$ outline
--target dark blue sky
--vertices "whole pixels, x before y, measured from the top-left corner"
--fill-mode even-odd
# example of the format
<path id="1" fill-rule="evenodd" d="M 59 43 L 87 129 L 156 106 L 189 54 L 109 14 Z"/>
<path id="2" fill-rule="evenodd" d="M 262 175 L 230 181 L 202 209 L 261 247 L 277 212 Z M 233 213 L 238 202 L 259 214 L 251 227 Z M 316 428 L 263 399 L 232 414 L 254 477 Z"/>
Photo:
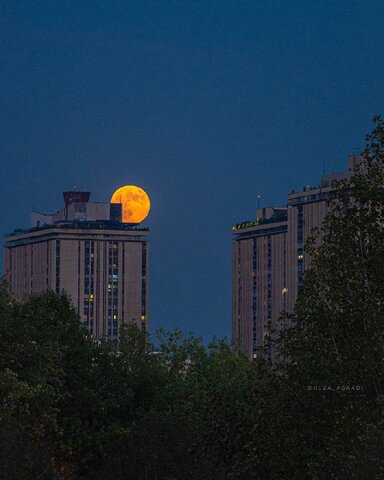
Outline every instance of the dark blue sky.
<path id="1" fill-rule="evenodd" d="M 347 155 L 363 147 L 365 134 L 372 129 L 372 116 L 383 112 L 384 92 L 384 1 L 357 1 L 260 1 L 256 0 L 152 1 L 28 1 L 6 0 L 0 3 L 1 73 L 1 230 L 3 235 L 18 227 L 28 227 L 32 205 L 43 211 L 62 208 L 62 192 L 75 186 L 92 191 L 92 200 L 107 201 L 115 189 L 124 184 L 136 184 L 147 190 L 153 205 L 147 223 L 151 228 L 150 303 L 151 329 L 177 326 L 205 337 L 230 335 L 231 224 L 254 218 L 257 193 L 262 194 L 262 205 L 283 204 L 290 189 L 317 183 L 325 165 L 327 171 L 345 170 Z"/>

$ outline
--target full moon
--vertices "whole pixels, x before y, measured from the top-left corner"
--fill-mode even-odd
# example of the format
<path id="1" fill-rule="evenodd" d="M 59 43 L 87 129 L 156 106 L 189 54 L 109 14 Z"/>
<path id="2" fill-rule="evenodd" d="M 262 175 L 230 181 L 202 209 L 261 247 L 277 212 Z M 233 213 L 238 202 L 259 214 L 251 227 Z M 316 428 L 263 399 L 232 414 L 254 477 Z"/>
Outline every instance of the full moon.
<path id="1" fill-rule="evenodd" d="M 146 192 L 139 187 L 131 185 L 127 185 L 116 190 L 112 196 L 110 203 L 122 203 L 122 222 L 127 223 L 140 223 L 147 217 L 150 209 L 150 201 Z"/>

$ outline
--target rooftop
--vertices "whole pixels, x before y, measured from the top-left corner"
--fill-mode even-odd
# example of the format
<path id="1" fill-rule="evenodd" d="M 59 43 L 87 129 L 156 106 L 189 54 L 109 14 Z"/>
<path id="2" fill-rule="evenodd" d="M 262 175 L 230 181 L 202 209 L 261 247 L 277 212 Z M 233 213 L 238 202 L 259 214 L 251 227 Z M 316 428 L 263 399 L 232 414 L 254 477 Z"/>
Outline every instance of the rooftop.
<path id="1" fill-rule="evenodd" d="M 283 222 L 287 220 L 287 208 L 274 208 L 270 207 L 274 210 L 270 217 L 263 216 L 258 218 L 254 221 L 245 221 L 236 224 L 232 227 L 232 231 L 237 232 L 237 231 L 255 227 L 265 225 L 276 223 Z"/>
<path id="2" fill-rule="evenodd" d="M 33 227 L 26 229 L 16 229 L 5 237 L 21 235 L 29 233 L 53 229 L 105 229 L 123 231 L 149 231 L 148 227 L 143 227 L 138 224 L 129 224 L 116 221 L 107 220 L 93 221 L 88 221 L 75 220 L 71 221 L 64 221 L 51 224 L 47 224 L 37 227 Z"/>

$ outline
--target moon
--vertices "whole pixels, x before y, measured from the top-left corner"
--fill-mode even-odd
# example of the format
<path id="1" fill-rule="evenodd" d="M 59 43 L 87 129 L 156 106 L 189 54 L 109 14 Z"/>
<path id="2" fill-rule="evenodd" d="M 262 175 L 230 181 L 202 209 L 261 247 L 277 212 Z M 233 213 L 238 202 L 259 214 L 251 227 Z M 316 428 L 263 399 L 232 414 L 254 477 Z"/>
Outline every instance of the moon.
<path id="1" fill-rule="evenodd" d="M 122 223 L 140 223 L 147 217 L 150 209 L 150 201 L 146 192 L 139 187 L 131 185 L 128 185 L 121 187 L 114 192 L 109 203 L 122 203 Z"/>

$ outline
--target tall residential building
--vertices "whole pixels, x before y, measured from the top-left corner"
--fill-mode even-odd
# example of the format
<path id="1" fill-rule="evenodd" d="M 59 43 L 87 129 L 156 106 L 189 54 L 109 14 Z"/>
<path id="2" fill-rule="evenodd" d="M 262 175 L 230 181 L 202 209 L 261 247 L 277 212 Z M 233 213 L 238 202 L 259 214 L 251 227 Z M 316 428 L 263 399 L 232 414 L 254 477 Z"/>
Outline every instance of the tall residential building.
<path id="1" fill-rule="evenodd" d="M 318 186 L 305 186 L 301 192 L 292 191 L 288 196 L 287 206 L 257 209 L 255 221 L 244 222 L 233 226 L 232 265 L 232 339 L 235 345 L 251 357 L 261 356 L 273 362 L 273 351 L 265 341 L 272 330 L 276 331 L 287 327 L 280 315 L 282 311 L 289 311 L 293 308 L 298 292 L 302 286 L 304 271 L 309 266 L 310 260 L 304 250 L 305 243 L 313 230 L 321 226 L 327 211 L 327 200 L 333 190 L 333 181 L 349 178 L 361 160 L 362 156 L 354 155 L 349 157 L 349 168 L 347 172 L 325 175 Z"/>
<path id="2" fill-rule="evenodd" d="M 73 304 L 78 311 L 82 321 L 89 329 L 95 338 L 105 337 L 113 340 L 117 339 L 119 328 L 122 324 L 134 323 L 145 329 L 148 321 L 148 229 L 137 224 L 121 223 L 122 204 L 94 203 L 89 202 L 90 192 L 64 192 L 65 208 L 54 214 L 32 213 L 32 227 L 27 230 L 17 230 L 5 238 L 5 275 L 14 294 L 22 300 L 31 294 L 50 289 L 58 293 L 64 290 L 70 295 Z"/>

